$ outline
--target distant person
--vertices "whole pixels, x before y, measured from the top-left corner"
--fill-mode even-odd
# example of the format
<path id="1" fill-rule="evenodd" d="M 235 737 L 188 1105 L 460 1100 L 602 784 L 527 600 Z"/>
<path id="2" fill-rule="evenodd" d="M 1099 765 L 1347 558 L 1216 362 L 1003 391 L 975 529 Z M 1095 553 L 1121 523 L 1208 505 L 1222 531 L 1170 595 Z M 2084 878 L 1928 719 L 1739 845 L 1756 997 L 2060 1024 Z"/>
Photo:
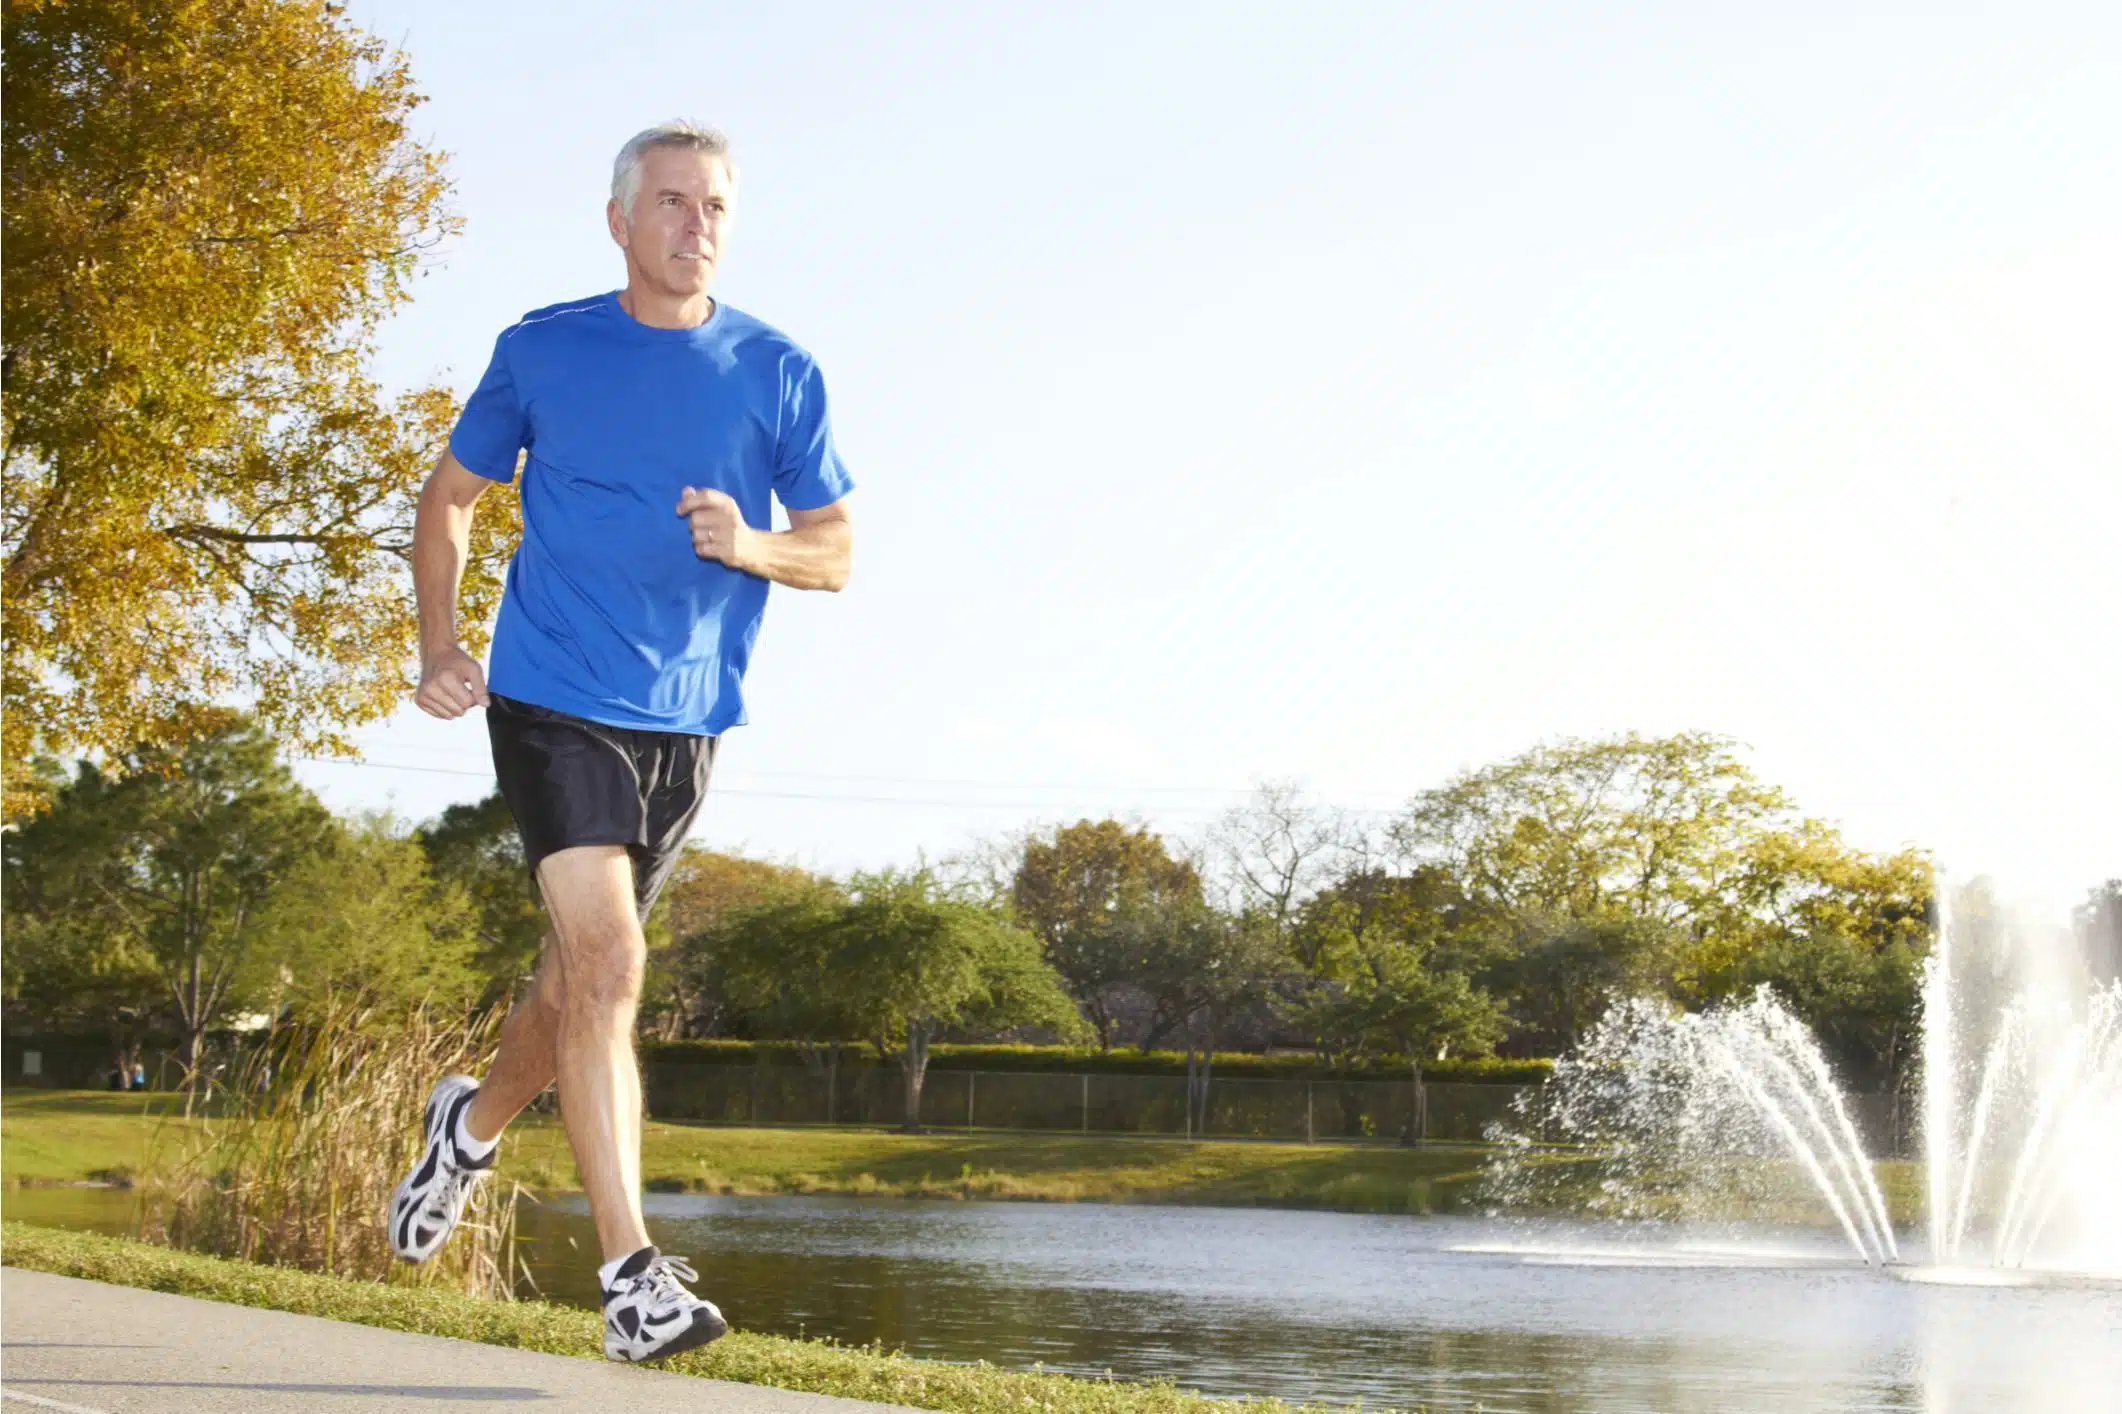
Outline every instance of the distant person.
<path id="1" fill-rule="evenodd" d="M 745 720 L 741 686 L 771 582 L 804 589 L 841 589 L 851 566 L 850 478 L 835 452 L 818 364 L 786 335 L 708 295 L 727 246 L 738 179 L 723 135 L 675 121 L 637 134 L 617 157 L 606 221 L 627 265 L 625 289 L 538 309 L 505 330 L 419 501 L 413 552 L 422 652 L 418 706 L 441 719 L 484 707 L 495 771 L 552 924 L 533 983 L 505 1023 L 495 1061 L 482 1082 L 445 1076 L 425 1106 L 425 1152 L 391 1199 L 393 1248 L 413 1262 L 433 1256 L 456 1224 L 507 1123 L 557 1079 L 561 1113 L 598 1231 L 607 1358 L 656 1360 L 718 1338 L 727 1328 L 717 1307 L 686 1289 L 698 1275 L 649 1243 L 640 1208 L 641 1087 L 632 1038 L 646 952 L 641 927 L 701 807 L 720 735 Z M 508 572 L 487 674 L 459 645 L 454 608 L 476 500 L 491 484 L 513 480 L 523 450 L 523 536 Z M 786 509 L 790 530 L 771 532 L 773 499 Z"/>
<path id="2" fill-rule="evenodd" d="M 135 1061 L 132 1072 L 132 1085 L 135 1090 L 144 1090 L 147 1084 L 144 1063 Z"/>

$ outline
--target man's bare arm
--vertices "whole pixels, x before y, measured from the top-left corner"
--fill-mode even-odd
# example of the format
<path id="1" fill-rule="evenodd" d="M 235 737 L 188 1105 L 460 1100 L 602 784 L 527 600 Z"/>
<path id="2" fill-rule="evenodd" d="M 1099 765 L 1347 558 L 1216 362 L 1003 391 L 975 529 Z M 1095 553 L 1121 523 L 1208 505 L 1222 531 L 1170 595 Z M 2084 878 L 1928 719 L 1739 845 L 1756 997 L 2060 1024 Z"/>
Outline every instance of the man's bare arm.
<path id="1" fill-rule="evenodd" d="M 471 705 L 485 706 L 488 699 L 482 668 L 460 645 L 456 628 L 456 606 L 462 573 L 469 556 L 469 539 L 477 498 L 493 483 L 464 467 L 446 450 L 420 493 L 413 542 L 413 568 L 418 616 L 422 674 L 415 701 L 428 714 L 447 719 L 461 716 Z"/>
<path id="2" fill-rule="evenodd" d="M 819 509 L 788 511 L 791 529 L 784 532 L 761 531 L 745 525 L 734 500 L 720 491 L 687 489 L 679 504 L 677 513 L 688 518 L 697 555 L 793 588 L 837 591 L 845 587 L 851 573 L 852 525 L 846 497 Z"/>

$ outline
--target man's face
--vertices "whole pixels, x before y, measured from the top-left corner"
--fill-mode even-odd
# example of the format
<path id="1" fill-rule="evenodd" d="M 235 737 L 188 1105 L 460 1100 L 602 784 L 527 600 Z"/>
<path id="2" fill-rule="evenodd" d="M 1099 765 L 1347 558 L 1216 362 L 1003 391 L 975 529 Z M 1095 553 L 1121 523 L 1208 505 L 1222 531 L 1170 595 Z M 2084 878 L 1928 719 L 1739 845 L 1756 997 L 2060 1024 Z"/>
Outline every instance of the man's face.
<path id="1" fill-rule="evenodd" d="M 630 213 L 621 211 L 616 200 L 608 204 L 608 220 L 613 239 L 627 252 L 628 264 L 648 287 L 666 295 L 685 296 L 705 293 L 716 273 L 731 227 L 735 188 L 730 170 L 722 158 L 681 149 L 652 149 L 643 156 L 640 184 Z"/>

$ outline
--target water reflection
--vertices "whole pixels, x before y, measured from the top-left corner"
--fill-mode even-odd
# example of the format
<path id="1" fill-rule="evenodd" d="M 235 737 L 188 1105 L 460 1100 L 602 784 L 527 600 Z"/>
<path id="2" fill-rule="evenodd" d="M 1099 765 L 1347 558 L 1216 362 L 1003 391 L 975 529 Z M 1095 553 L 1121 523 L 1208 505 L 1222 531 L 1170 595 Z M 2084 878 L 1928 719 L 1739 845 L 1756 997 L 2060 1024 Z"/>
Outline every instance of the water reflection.
<path id="1" fill-rule="evenodd" d="M 652 1194 L 649 1225 L 660 1243 L 697 1261 L 708 1291 L 743 1328 L 899 1346 L 925 1357 L 1174 1379 L 1204 1391 L 1456 1410 L 1564 1411 L 1849 1409 L 1955 1414 L 1999 1408 L 2111 1414 L 2122 1382 L 2122 1288 L 2100 1283 L 2052 1283 L 2017 1289 L 1902 1280 L 1843 1259 L 1831 1233 L 1755 1234 L 1745 1240 L 1623 1237 L 1591 1225 L 1169 1207 L 953 1203 L 821 1198 L 736 1199 Z M 593 1297 L 593 1238 L 579 1199 L 561 1199 L 526 1216 L 539 1281 L 554 1298 L 585 1302 Z M 41 1220 L 15 1193 L 8 1215 Z M 71 1194 L 75 1223 L 88 1215 Z"/>

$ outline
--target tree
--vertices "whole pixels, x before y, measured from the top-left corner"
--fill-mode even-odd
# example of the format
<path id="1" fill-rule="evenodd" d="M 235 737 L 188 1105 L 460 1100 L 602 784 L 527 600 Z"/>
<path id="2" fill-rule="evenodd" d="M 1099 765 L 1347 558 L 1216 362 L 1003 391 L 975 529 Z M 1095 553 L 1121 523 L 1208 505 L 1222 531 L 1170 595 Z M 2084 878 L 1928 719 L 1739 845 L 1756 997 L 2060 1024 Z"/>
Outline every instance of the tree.
<path id="1" fill-rule="evenodd" d="M 1499 916 L 1521 911 L 1574 921 L 1618 914 L 1672 924 L 1708 916 L 1721 901 L 1747 841 L 1786 822 L 1790 806 L 1784 794 L 1757 781 L 1730 741 L 1702 732 L 1661 738 L 1627 735 L 1590 743 L 1567 739 L 1466 774 L 1417 797 L 1392 827 L 1393 837 L 1413 857 L 1443 866 L 1456 879 L 1471 905 Z"/>
<path id="2" fill-rule="evenodd" d="M 841 910 L 828 931 L 822 979 L 832 1003 L 852 1028 L 902 1068 L 906 1130 L 919 1128 L 920 1100 L 931 1044 L 946 1029 L 986 1033 L 1042 1026 L 1069 1040 L 1088 1030 L 1034 936 L 991 911 L 944 895 L 933 876 L 926 870 L 858 874 L 849 882 L 853 901 Z"/>
<path id="3" fill-rule="evenodd" d="M 328 998 L 348 999 L 365 1008 L 392 1011 L 427 1000 L 460 1009 L 476 999 L 486 982 L 477 965 L 481 950 L 478 908 L 459 884 L 436 877 L 419 842 L 405 834 L 389 816 L 373 815 L 351 821 L 334 830 L 323 848 L 300 859 L 275 885 L 258 918 L 259 947 L 278 967 L 281 996 L 299 1012 L 319 1012 Z"/>
<path id="4" fill-rule="evenodd" d="M 1500 974 L 1513 1003 L 1513 1013 L 1536 1052 L 1549 1054 L 1572 1049 L 1614 1000 L 1640 995 L 1672 992 L 1675 969 L 1682 955 L 1684 933 L 1665 922 L 1618 913 L 1575 919 L 1528 913 L 1514 918 L 1515 936 Z"/>
<path id="5" fill-rule="evenodd" d="M 512 815 L 498 790 L 476 802 L 453 805 L 414 835 L 435 878 L 461 890 L 474 910 L 477 950 L 472 964 L 496 995 L 506 994 L 532 973 L 547 926 Z"/>
<path id="6" fill-rule="evenodd" d="M 1306 902 L 1292 931 L 1307 978 L 1286 1007 L 1288 1018 L 1308 1031 L 1331 1064 L 1341 1069 L 1386 1055 L 1429 1056 L 1487 1052 L 1503 1037 L 1508 1026 L 1501 1004 L 1469 976 L 1469 958 L 1479 957 L 1457 935 L 1460 901 L 1454 881 L 1441 870 L 1424 866 L 1404 875 L 1359 868 Z"/>
<path id="7" fill-rule="evenodd" d="M 1342 813 L 1310 803 L 1293 782 L 1271 782 L 1260 785 L 1249 802 L 1224 813 L 1208 831 L 1205 851 L 1223 887 L 1219 897 L 1231 912 L 1263 916 L 1277 935 L 1286 938 L 1304 902 L 1331 879 L 1352 850 L 1366 845 Z"/>
<path id="8" fill-rule="evenodd" d="M 1155 1001 L 1157 1015 L 1141 1049 L 1146 1053 L 1165 1033 L 1177 1031 L 1186 1056 L 1189 1134 L 1205 1130 L 1215 1047 L 1226 1026 L 1241 1012 L 1264 1005 L 1289 964 L 1270 918 L 1258 913 L 1236 917 L 1197 903 L 1174 900 L 1154 909 L 1136 909 L 1128 923 L 1139 932 L 1145 986 Z"/>
<path id="9" fill-rule="evenodd" d="M 960 849 L 936 862 L 935 873 L 940 884 L 949 894 L 990 908 L 1011 909 L 1016 883 L 1028 845 L 1043 833 L 1028 825 L 974 838 Z"/>
<path id="10" fill-rule="evenodd" d="M 819 1046 L 850 1039 L 851 1033 L 822 984 L 826 928 L 846 899 L 836 885 L 801 868 L 702 850 L 683 855 L 665 892 L 670 945 L 651 960 L 664 1039 L 710 1030 L 727 1007 L 741 1013 L 756 1034 L 805 1042 L 813 1062 Z"/>
<path id="11" fill-rule="evenodd" d="M 114 1064 L 131 1070 L 150 1025 L 169 1005 L 168 993 L 154 958 L 137 934 L 111 915 L 103 894 L 114 882 L 84 854 L 53 837 L 66 828 L 39 820 L 5 833 L 3 875 L 7 909 L 5 947 L 0 950 L 0 996 L 4 996 L 10 1024 L 61 1031 L 94 1029 L 110 1036 Z"/>
<path id="12" fill-rule="evenodd" d="M 1806 820 L 1791 828 L 1764 834 L 1746 846 L 1732 884 L 1733 915 L 1709 930 L 1684 959 L 1676 982 L 1682 995 L 1696 1002 L 1746 994 L 1765 983 L 1773 988 L 1814 1033 L 1842 1071 L 1864 1084 L 1898 1090 L 1915 1058 L 1922 964 L 1931 947 L 1936 915 L 1932 862 L 1916 850 L 1881 856 L 1850 848 L 1831 827 Z"/>
<path id="13" fill-rule="evenodd" d="M 1101 1049 L 1110 1051 L 1116 1022 L 1112 1008 L 1117 990 L 1142 981 L 1144 964 L 1140 921 L 1174 909 L 1199 908 L 1203 894 L 1198 874 L 1189 863 L 1172 859 L 1163 841 L 1149 830 L 1110 820 L 1082 821 L 1025 841 L 1009 895 L 1017 918 L 1041 940 L 1046 953 L 1093 1027 Z"/>
<path id="14" fill-rule="evenodd" d="M 11 813 L 30 802 L 15 783 L 40 750 L 120 758 L 141 746 L 170 749 L 217 727 L 216 702 L 251 699 L 261 722 L 305 749 L 346 748 L 342 727 L 382 716 L 403 700 L 416 635 L 403 575 L 417 487 L 454 414 L 440 387 L 385 398 L 366 373 L 378 323 L 407 296 L 422 253 L 451 229 L 442 159 L 409 136 L 417 95 L 406 60 L 322 0 L 8 0 L 5 12 L 4 353 L 0 353 L 0 536 L 5 718 L 0 734 Z M 466 576 L 463 621 L 475 637 L 498 598 L 500 563 L 515 538 L 507 509 L 481 519 Z"/>
<path id="15" fill-rule="evenodd" d="M 237 1003 L 265 995 L 277 980 L 277 961 L 261 947 L 261 916 L 276 888 L 330 846 L 335 823 L 313 795 L 294 781 L 265 732 L 240 718 L 225 718 L 219 729 L 196 740 L 180 754 L 154 745 L 127 756 L 119 780 L 86 763 L 45 815 L 22 826 L 19 856 L 50 876 L 70 874 L 85 882 L 76 898 L 86 911 L 82 925 L 107 938 L 122 937 L 151 959 L 177 1015 L 187 1072 L 195 1075 L 206 1033 Z"/>

